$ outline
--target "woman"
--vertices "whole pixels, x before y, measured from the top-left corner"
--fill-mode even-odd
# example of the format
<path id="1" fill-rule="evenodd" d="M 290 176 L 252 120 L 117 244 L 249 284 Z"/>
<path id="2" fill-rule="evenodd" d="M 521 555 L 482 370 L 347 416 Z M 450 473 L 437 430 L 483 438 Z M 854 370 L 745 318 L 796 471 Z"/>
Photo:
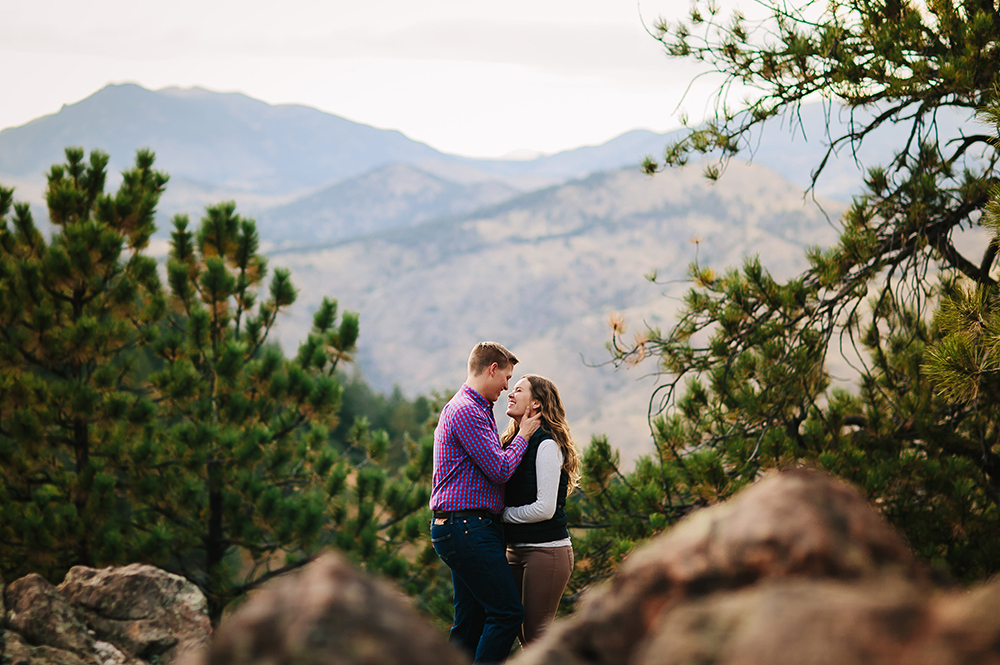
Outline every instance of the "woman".
<path id="1" fill-rule="evenodd" d="M 519 639 L 523 648 L 535 641 L 551 623 L 573 567 L 573 553 L 564 509 L 567 493 L 575 487 L 579 476 L 578 455 L 566 420 L 564 408 L 555 385 L 544 377 L 528 374 L 519 380 L 509 394 L 506 414 L 512 419 L 501 440 L 505 446 L 517 435 L 521 418 L 541 412 L 541 425 L 531 437 L 518 467 L 505 486 L 505 509 L 503 515 L 509 562 L 518 587 L 521 591 L 525 615 Z"/>

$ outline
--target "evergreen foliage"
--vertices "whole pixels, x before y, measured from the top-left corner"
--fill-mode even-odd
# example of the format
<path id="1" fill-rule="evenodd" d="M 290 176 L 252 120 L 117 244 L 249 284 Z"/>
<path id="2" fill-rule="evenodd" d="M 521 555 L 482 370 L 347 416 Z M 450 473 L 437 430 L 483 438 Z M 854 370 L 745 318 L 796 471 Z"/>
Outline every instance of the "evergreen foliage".
<path id="1" fill-rule="evenodd" d="M 45 197 L 54 233 L 47 242 L 36 226 L 27 203 L 13 204 L 13 190 L 0 188 L 0 543 L 0 567 L 7 579 L 30 572 L 53 576 L 74 564 L 101 565 L 135 556 L 135 525 L 125 506 L 138 499 L 133 488 L 119 483 L 133 450 L 154 434 L 153 405 L 136 381 L 136 348 L 154 339 L 165 302 L 154 260 L 142 254 L 154 229 L 154 210 L 168 177 L 153 169 L 153 154 L 140 150 L 116 194 L 104 193 L 108 155 L 94 150 L 86 162 L 82 149 L 66 149 L 66 164 L 51 167 Z"/>
<path id="2" fill-rule="evenodd" d="M 164 367 L 149 378 L 161 419 L 155 442 L 135 458 L 136 482 L 143 485 L 151 511 L 146 523 L 152 555 L 168 559 L 206 592 L 215 617 L 227 601 L 268 573 L 302 562 L 317 545 L 325 519 L 327 496 L 323 484 L 336 462 L 326 443 L 329 428 L 335 424 L 340 388 L 334 376 L 339 361 L 349 358 L 358 337 L 358 315 L 345 313 L 337 327 L 337 303 L 326 298 L 314 318 L 313 330 L 293 361 L 286 360 L 278 347 L 265 345 L 279 314 L 294 302 L 296 294 L 287 271 L 276 270 L 265 300 L 257 300 L 267 272 L 253 221 L 237 215 L 232 201 L 208 208 L 199 228 L 191 233 L 187 217 L 175 217 L 167 269 L 171 295 L 162 333 L 154 348 Z M 237 576 L 244 563 L 237 554 L 245 555 L 253 564 L 249 574 Z"/>
<path id="3" fill-rule="evenodd" d="M 941 334 L 926 356 L 923 368 L 939 395 L 955 405 L 956 410 L 967 412 L 973 425 L 965 443 L 971 454 L 981 454 L 984 471 L 990 481 L 986 488 L 993 502 L 1000 503 L 1000 458 L 996 444 L 1000 439 L 1000 427 L 995 416 L 1000 386 L 1000 294 L 996 283 L 966 280 L 957 281 L 943 299 L 935 320 Z M 979 221 L 990 233 L 990 248 L 1000 247 L 1000 185 L 994 184 L 991 197 Z M 998 130 L 993 143 L 1000 146 L 1000 103 L 994 102 L 981 113 Z"/>
<path id="4" fill-rule="evenodd" d="M 930 321 L 942 295 L 955 298 L 962 279 L 980 289 L 995 288 L 996 242 L 981 243 L 979 256 L 966 257 L 955 242 L 960 231 L 978 228 L 993 185 L 999 145 L 972 120 L 973 111 L 988 104 L 1000 84 L 1000 16 L 994 2 L 850 2 L 824 4 L 763 2 L 767 17 L 754 23 L 737 11 L 725 19 L 714 3 L 694 2 L 689 19 L 676 25 L 659 22 L 655 32 L 670 56 L 698 59 L 726 77 L 716 117 L 666 148 L 663 160 L 647 159 L 647 172 L 686 163 L 694 155 L 715 155 L 705 174 L 718 179 L 728 159 L 750 148 L 763 122 L 781 116 L 794 125 L 798 106 L 818 94 L 826 99 L 830 113 L 847 113 L 847 131 L 837 135 L 831 122 L 827 155 L 813 173 L 814 183 L 829 158 L 846 157 L 883 123 L 905 123 L 911 132 L 890 163 L 864 174 L 865 189 L 843 217 L 839 241 L 833 248 L 808 251 L 809 269 L 787 282 L 774 279 L 757 257 L 721 273 L 696 263 L 691 268 L 692 288 L 670 330 L 645 329 L 629 340 L 625 321 L 613 318 L 612 354 L 617 364 L 653 362 L 662 381 L 649 402 L 656 449 L 630 472 L 623 471 L 609 445 L 593 445 L 587 456 L 587 496 L 580 498 L 581 523 L 596 527 L 580 553 L 582 568 L 599 578 L 638 540 L 668 525 L 692 508 L 728 496 L 770 468 L 803 463 L 818 465 L 859 484 L 878 508 L 903 531 L 918 554 L 967 581 L 994 573 L 1000 568 L 997 417 L 1000 391 L 982 392 L 974 405 L 935 395 L 923 366 L 929 350 L 940 344 L 942 329 Z M 957 140 L 939 141 L 934 113 L 947 106 L 969 109 L 970 125 Z M 835 355 L 843 357 L 859 375 L 855 389 L 833 384 L 827 362 Z M 735 109 L 728 105 L 725 92 L 738 84 L 755 91 Z"/>
<path id="5" fill-rule="evenodd" d="M 147 482 L 166 536 L 161 542 L 168 561 L 205 590 L 213 617 L 218 617 L 227 603 L 275 575 L 306 563 L 319 548 L 333 545 L 369 569 L 400 581 L 411 593 L 433 593 L 435 577 L 424 561 L 433 551 L 425 536 L 430 465 L 430 442 L 408 440 L 396 469 L 387 467 L 390 438 L 384 430 L 373 430 L 363 416 L 354 418 L 345 438 L 333 438 L 343 391 L 337 371 L 353 358 L 359 331 L 359 315 L 345 311 L 338 322 L 338 302 L 325 298 L 313 317 L 313 328 L 293 359 L 285 359 L 278 347 L 267 343 L 278 314 L 293 303 L 296 295 L 287 270 L 276 269 L 265 300 L 258 299 L 267 272 L 253 221 L 239 216 L 232 202 L 209 207 L 196 232 L 191 232 L 187 217 L 175 217 L 168 268 L 171 309 L 156 347 L 164 369 L 149 378 L 161 408 L 162 444 L 150 455 L 156 471 Z"/>
<path id="6" fill-rule="evenodd" d="M 141 150 L 116 195 L 103 194 L 107 156 L 95 151 L 86 164 L 82 149 L 67 149 L 67 165 L 52 167 L 46 199 L 55 233 L 48 243 L 36 228 L 27 204 L 13 204 L 13 190 L 0 188 L 0 539 L 0 572 L 9 579 L 34 571 L 56 581 L 73 565 L 119 565 L 142 561 L 182 574 L 206 592 L 213 621 L 231 601 L 274 576 L 308 562 L 323 547 L 336 546 L 369 570 L 395 578 L 431 615 L 446 616 L 448 579 L 442 574 L 426 530 L 432 443 L 427 399 L 410 402 L 396 394 L 373 412 L 391 423 L 394 437 L 369 425 L 363 404 L 353 403 L 346 429 L 339 421 L 342 367 L 352 359 L 359 333 L 359 317 L 326 297 L 314 315 L 312 330 L 291 360 L 270 339 L 279 314 L 294 302 L 296 293 L 287 270 L 276 270 L 269 284 L 254 222 L 237 214 L 234 202 L 210 206 L 195 230 L 186 216 L 176 216 L 166 266 L 169 294 L 163 293 L 154 259 L 142 254 L 154 229 L 155 206 L 168 177 L 152 169 L 153 154 Z M 354 393 L 370 394 L 360 380 L 353 381 Z"/>
<path id="7" fill-rule="evenodd" d="M 432 400 L 422 394 L 411 400 L 407 399 L 399 387 L 395 387 L 389 395 L 380 394 L 371 388 L 358 372 L 348 377 L 342 377 L 343 393 L 341 404 L 341 420 L 332 433 L 333 444 L 343 449 L 348 448 L 351 428 L 357 418 L 364 418 L 372 429 L 384 431 L 388 436 L 388 463 L 393 468 L 399 468 L 408 458 L 406 451 L 407 447 L 428 433 L 428 425 L 433 415 Z"/>

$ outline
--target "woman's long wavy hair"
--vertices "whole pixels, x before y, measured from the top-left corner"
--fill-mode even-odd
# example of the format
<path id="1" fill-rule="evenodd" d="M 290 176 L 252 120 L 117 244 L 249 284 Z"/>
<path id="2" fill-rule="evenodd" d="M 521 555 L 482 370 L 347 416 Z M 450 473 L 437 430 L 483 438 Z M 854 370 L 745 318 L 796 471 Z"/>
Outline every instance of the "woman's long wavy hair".
<path id="1" fill-rule="evenodd" d="M 531 397 L 539 401 L 543 425 L 550 433 L 562 452 L 563 456 L 562 470 L 566 472 L 569 479 L 567 493 L 571 492 L 578 484 L 580 475 L 579 457 L 565 414 L 565 410 L 557 389 L 554 383 L 548 379 L 539 375 L 527 374 L 521 378 L 527 379 L 530 385 Z M 512 418 L 501 438 L 504 447 L 514 439 L 518 432 L 519 426 Z"/>

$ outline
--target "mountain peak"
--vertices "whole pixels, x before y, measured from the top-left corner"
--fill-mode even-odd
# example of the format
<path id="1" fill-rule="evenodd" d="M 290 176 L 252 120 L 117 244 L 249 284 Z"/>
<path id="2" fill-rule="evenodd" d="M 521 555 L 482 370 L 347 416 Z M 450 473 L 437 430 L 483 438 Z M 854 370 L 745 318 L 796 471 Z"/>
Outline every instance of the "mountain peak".
<path id="1" fill-rule="evenodd" d="M 59 112 L 0 133 L 0 172 L 22 177 L 42 173 L 52 164 L 62 161 L 65 146 L 77 145 L 87 150 L 101 149 L 111 154 L 110 170 L 126 169 L 138 148 L 151 147 L 157 155 L 157 166 L 178 177 L 243 191 L 278 193 L 318 187 L 388 163 L 415 161 L 440 157 L 441 153 L 396 131 L 374 128 L 305 106 L 271 105 L 238 92 L 220 93 L 200 88 L 174 87 L 153 91 L 131 82 L 109 84 L 79 102 L 61 107 Z"/>

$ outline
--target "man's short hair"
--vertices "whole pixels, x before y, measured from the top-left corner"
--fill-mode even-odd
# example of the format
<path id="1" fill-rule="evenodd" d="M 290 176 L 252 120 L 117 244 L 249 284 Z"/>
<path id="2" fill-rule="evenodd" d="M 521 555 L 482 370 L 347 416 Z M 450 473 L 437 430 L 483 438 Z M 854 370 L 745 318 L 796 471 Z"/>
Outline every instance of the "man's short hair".
<path id="1" fill-rule="evenodd" d="M 519 361 L 509 350 L 499 343 L 490 341 L 485 341 L 477 344 L 472 351 L 468 361 L 468 371 L 470 375 L 477 376 L 481 374 L 493 364 L 497 363 L 498 367 L 504 369 L 515 366 Z"/>

